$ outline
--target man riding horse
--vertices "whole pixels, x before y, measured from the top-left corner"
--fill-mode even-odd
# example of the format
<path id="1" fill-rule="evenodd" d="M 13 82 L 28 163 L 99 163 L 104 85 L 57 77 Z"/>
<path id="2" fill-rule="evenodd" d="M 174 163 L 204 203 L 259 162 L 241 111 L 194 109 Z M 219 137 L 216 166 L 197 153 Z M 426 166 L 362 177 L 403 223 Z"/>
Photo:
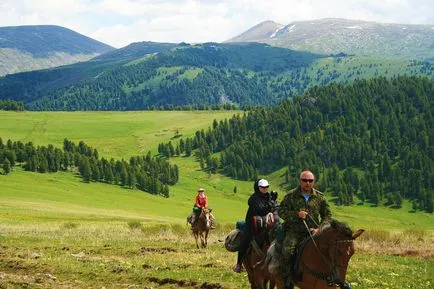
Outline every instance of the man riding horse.
<path id="1" fill-rule="evenodd" d="M 315 181 L 314 174 L 308 170 L 304 170 L 300 175 L 298 187 L 288 192 L 280 204 L 278 211 L 279 215 L 284 221 L 283 225 L 284 237 L 282 247 L 282 256 L 280 262 L 280 269 L 285 281 L 285 289 L 291 289 L 295 286 L 292 277 L 292 265 L 295 251 L 300 242 L 306 237 L 317 232 L 319 226 L 331 221 L 332 215 L 327 201 L 323 198 L 323 194 L 317 190 L 313 188 Z"/>

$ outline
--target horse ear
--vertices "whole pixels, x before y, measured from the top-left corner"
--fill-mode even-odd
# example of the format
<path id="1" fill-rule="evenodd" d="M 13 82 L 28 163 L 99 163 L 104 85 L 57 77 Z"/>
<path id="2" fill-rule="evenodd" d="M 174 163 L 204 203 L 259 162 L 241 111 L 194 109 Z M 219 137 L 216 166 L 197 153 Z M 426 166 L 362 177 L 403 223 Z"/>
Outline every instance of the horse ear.
<path id="1" fill-rule="evenodd" d="M 364 229 L 361 229 L 357 230 L 354 234 L 353 232 L 352 238 L 355 239 L 359 237 L 365 230 Z"/>

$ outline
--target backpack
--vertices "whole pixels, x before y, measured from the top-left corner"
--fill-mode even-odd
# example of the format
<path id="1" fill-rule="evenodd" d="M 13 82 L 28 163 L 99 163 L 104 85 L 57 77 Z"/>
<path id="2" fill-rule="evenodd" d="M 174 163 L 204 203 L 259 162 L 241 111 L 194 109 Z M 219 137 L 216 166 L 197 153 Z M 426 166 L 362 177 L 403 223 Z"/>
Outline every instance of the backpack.
<path id="1" fill-rule="evenodd" d="M 234 229 L 228 234 L 225 240 L 225 247 L 228 251 L 233 252 L 234 252 L 238 251 L 242 234 L 242 231 L 239 229 Z"/>

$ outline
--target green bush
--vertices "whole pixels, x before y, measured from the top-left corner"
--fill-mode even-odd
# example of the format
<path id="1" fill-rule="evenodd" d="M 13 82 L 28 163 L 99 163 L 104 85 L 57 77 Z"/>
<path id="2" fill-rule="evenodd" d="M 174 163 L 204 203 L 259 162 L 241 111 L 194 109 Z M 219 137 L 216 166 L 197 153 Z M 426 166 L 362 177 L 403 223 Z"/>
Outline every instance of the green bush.
<path id="1" fill-rule="evenodd" d="M 143 228 L 143 226 L 141 222 L 137 221 L 130 221 L 129 220 L 128 225 L 131 230 L 142 230 Z"/>
<path id="2" fill-rule="evenodd" d="M 78 227 L 79 225 L 76 223 L 71 222 L 67 222 L 63 224 L 62 227 L 66 229 L 73 229 Z"/>

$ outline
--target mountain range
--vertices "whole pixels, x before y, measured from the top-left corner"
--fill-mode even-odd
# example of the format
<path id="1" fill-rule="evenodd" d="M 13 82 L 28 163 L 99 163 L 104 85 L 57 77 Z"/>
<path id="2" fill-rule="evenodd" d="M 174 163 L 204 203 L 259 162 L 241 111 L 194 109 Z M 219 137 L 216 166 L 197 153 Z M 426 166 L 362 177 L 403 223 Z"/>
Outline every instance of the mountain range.
<path id="1" fill-rule="evenodd" d="M 434 77 L 434 65 L 429 60 L 429 53 L 419 58 L 405 58 L 389 53 L 386 46 L 382 53 L 357 53 L 345 46 L 338 46 L 321 53 L 290 49 L 276 45 L 278 39 L 282 45 L 296 27 L 308 25 L 298 23 L 281 27 L 276 23 L 268 21 L 256 26 L 239 36 L 224 43 L 207 43 L 191 45 L 187 43 L 170 43 L 138 42 L 116 50 L 106 47 L 109 51 L 87 61 L 48 69 L 11 74 L 0 78 L 0 100 L 14 100 L 23 102 L 28 110 L 133 110 L 193 106 L 227 105 L 245 106 L 274 104 L 286 98 L 299 95 L 316 85 L 321 86 L 331 82 L 348 83 L 354 80 L 383 76 L 390 78 L 406 75 L 418 75 Z M 79 37 L 69 46 L 61 43 L 60 39 L 50 50 L 72 54 L 81 52 L 88 55 L 95 53 L 96 49 L 89 40 Z M 28 52 L 40 57 L 49 56 L 51 52 L 43 51 L 41 43 L 31 48 L 27 45 Z M 355 23 L 337 19 L 324 19 L 310 25 L 315 26 L 322 21 L 332 22 L 335 27 Z M 407 43 L 407 51 L 424 50 L 419 42 Z M 308 34 L 304 29 L 297 33 L 307 43 Z M 432 37 L 426 33 L 425 42 L 432 45 Z M 341 43 L 345 43 L 346 33 L 333 33 L 342 36 Z M 352 31 L 361 30 L 354 25 L 346 29 Z M 273 40 L 271 44 L 261 43 L 264 39 Z M 25 44 L 21 43 L 14 49 L 24 49 Z M 321 35 L 319 28 L 309 33 Z M 88 45 L 80 45 L 80 41 L 85 41 Z M 366 43 L 359 47 L 371 47 Z M 58 27 L 46 27 L 51 30 Z M 342 31 L 336 27 L 335 31 Z"/>
<path id="2" fill-rule="evenodd" d="M 271 21 L 265 21 L 253 27 L 240 35 L 226 41 L 227 42 L 255 42 L 266 43 L 274 46 L 323 54 L 334 54 L 343 53 L 361 56 L 375 56 L 393 58 L 427 60 L 434 61 L 434 25 L 392 24 L 353 20 L 329 18 L 320 20 L 298 21 L 284 25 Z"/>
<path id="3" fill-rule="evenodd" d="M 13 73 L 54 67 L 88 60 L 104 53 L 114 50 L 114 48 L 108 45 L 63 27 L 50 25 L 37 25 L 35 26 L 26 26 L 0 27 L 0 76 Z"/>

